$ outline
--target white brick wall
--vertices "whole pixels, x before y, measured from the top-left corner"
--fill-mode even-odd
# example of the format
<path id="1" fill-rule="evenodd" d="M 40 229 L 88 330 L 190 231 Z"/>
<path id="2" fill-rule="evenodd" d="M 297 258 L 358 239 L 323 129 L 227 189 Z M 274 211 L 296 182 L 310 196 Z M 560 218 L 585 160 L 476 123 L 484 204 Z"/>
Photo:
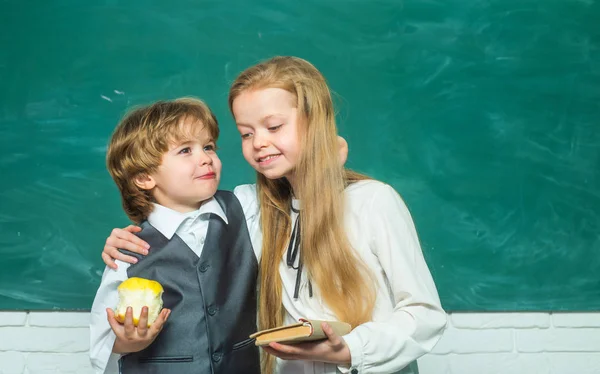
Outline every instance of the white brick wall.
<path id="1" fill-rule="evenodd" d="M 446 332 L 431 354 L 425 356 L 419 360 L 420 374 L 600 374 L 600 313 L 455 313 L 450 316 Z"/>
<path id="2" fill-rule="evenodd" d="M 455 313 L 450 316 L 447 331 L 432 353 L 419 359 L 420 374 L 600 374 L 600 313 Z M 87 352 L 89 348 L 89 313 L 59 312 L 0 312 L 0 374 L 45 374 L 49 373 L 80 374 L 92 374 Z"/>
<path id="3" fill-rule="evenodd" d="M 88 351 L 89 347 L 89 313 L 59 312 L 0 312 L 0 374 L 93 374 L 89 361 Z"/>

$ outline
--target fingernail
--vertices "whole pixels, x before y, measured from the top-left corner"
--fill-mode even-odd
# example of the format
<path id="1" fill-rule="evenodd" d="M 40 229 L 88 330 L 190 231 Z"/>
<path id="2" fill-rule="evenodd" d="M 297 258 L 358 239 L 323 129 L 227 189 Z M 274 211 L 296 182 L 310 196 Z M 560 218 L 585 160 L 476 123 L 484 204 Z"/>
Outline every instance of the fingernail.
<path id="1" fill-rule="evenodd" d="M 133 260 L 133 263 L 137 263 L 138 261 L 137 257 L 136 259 L 135 257 Z"/>
<path id="2" fill-rule="evenodd" d="M 148 245 L 147 243 L 144 247 L 147 249 L 151 248 L 150 247 L 149 243 Z"/>
<path id="3" fill-rule="evenodd" d="M 148 253 L 148 250 L 144 250 L 143 253 L 145 255 L 149 254 Z"/>

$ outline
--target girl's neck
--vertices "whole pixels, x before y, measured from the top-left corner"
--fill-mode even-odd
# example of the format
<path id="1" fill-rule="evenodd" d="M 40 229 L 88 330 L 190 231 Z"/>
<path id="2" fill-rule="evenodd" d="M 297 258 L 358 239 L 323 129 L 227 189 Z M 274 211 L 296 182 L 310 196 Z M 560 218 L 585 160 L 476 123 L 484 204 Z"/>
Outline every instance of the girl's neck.
<path id="1" fill-rule="evenodd" d="M 295 176 L 293 175 L 289 175 L 285 177 L 289 183 L 291 187 L 292 198 L 293 198 L 297 199 L 298 197 L 297 192 L 298 190 L 295 184 L 296 180 Z"/>

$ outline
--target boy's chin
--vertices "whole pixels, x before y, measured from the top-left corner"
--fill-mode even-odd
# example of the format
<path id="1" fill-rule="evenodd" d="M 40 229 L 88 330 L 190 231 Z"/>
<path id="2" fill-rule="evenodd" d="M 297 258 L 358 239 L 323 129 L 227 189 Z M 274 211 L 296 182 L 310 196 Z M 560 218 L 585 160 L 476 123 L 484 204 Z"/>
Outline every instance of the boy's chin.
<path id="1" fill-rule="evenodd" d="M 205 202 L 213 198 L 216 193 L 216 191 L 213 192 L 209 194 L 204 194 L 201 196 L 197 196 L 197 200 L 200 204 Z"/>
<path id="2" fill-rule="evenodd" d="M 202 193 L 197 196 L 202 200 L 200 201 L 204 201 L 208 200 L 213 197 L 216 193 L 218 189 L 218 184 L 215 184 L 215 186 L 210 188 L 207 188 L 203 189 Z"/>

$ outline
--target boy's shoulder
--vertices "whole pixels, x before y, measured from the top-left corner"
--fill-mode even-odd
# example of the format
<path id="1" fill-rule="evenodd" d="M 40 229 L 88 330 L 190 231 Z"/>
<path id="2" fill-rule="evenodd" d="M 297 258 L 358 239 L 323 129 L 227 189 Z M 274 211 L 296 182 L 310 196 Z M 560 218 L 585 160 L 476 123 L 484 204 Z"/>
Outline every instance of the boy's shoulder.
<path id="1" fill-rule="evenodd" d="M 240 201 L 237 196 L 234 192 L 226 190 L 217 190 L 213 197 L 221 207 L 226 215 L 228 216 L 232 214 L 236 214 L 243 211 Z"/>
<path id="2" fill-rule="evenodd" d="M 236 197 L 232 191 L 224 190 L 217 190 L 213 196 L 213 197 L 219 201 L 223 200 L 227 201 L 231 199 Z"/>
<path id="3" fill-rule="evenodd" d="M 151 242 L 154 244 L 157 239 L 161 241 L 164 246 L 168 240 L 163 235 L 146 220 L 140 223 L 139 226 L 142 230 L 133 234 L 143 240 L 147 242 Z M 139 261 L 145 258 L 146 255 L 141 254 L 129 251 L 129 250 L 119 248 L 118 251 L 129 256 L 134 257 Z"/>

